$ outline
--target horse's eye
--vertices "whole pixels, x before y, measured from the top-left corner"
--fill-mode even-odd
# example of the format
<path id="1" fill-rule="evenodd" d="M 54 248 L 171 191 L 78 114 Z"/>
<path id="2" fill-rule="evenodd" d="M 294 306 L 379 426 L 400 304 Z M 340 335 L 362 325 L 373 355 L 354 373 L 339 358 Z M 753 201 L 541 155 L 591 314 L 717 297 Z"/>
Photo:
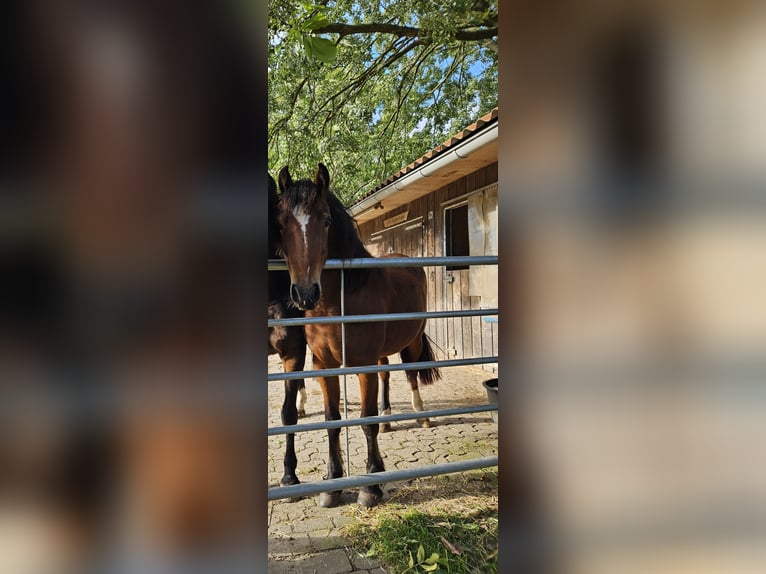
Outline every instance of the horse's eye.
<path id="1" fill-rule="evenodd" d="M 332 223 L 332 219 L 328 217 L 325 221 L 324 224 L 325 228 L 329 228 L 330 227 Z"/>

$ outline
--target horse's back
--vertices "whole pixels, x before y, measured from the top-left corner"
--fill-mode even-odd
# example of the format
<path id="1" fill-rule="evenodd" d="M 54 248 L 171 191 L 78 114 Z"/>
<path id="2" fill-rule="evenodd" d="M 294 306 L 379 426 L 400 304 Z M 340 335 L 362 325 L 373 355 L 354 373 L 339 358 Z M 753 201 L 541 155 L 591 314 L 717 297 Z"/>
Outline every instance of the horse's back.
<path id="1" fill-rule="evenodd" d="M 427 311 L 427 277 L 422 267 L 413 267 L 401 267 L 381 268 L 379 280 L 371 282 L 372 286 L 367 295 L 367 312 L 400 313 Z M 421 336 L 425 323 L 424 319 L 403 321 L 383 321 L 384 338 L 380 341 L 380 357 L 397 353 Z M 401 258 L 407 256 L 393 252 L 383 258 Z"/>

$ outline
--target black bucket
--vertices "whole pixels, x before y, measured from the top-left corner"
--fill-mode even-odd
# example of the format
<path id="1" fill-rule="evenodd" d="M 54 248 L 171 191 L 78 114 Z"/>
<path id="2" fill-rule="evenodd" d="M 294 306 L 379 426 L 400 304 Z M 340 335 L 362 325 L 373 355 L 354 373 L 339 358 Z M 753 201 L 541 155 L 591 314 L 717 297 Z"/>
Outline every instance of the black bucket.
<path id="1" fill-rule="evenodd" d="M 488 398 L 488 403 L 492 405 L 499 405 L 498 400 L 498 378 L 494 378 L 483 381 L 483 385 L 486 390 Z M 491 417 L 496 424 L 498 420 L 498 411 L 491 411 Z"/>

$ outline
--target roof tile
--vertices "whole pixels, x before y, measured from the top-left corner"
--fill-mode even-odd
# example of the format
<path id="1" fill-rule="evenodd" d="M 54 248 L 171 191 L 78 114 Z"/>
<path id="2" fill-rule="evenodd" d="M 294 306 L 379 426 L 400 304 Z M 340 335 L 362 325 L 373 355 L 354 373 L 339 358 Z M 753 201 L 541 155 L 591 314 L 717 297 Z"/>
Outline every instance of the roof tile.
<path id="1" fill-rule="evenodd" d="M 462 130 L 427 152 L 425 154 L 397 172 L 386 180 L 380 183 L 368 193 L 358 199 L 355 203 L 359 202 L 395 181 L 410 172 L 419 167 L 443 153 L 470 136 L 480 131 L 487 126 L 496 122 L 498 117 L 498 108 L 496 107 Z"/>

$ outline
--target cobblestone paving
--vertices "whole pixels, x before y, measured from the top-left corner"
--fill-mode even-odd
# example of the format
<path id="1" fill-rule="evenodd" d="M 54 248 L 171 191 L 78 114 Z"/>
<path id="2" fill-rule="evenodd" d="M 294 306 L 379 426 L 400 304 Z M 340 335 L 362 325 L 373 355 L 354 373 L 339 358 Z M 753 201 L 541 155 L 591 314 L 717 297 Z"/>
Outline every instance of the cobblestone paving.
<path id="1" fill-rule="evenodd" d="M 384 570 L 378 564 L 353 551 L 344 535 L 345 527 L 354 521 L 354 513 L 359 511 L 356 502 L 357 488 L 343 491 L 340 506 L 330 509 L 318 507 L 317 497 L 304 498 L 296 502 L 277 500 L 269 503 L 269 572 L 273 574 L 294 573 L 316 573 L 329 574 L 350 572 L 384 574 Z M 393 422 L 391 432 L 379 434 L 379 445 L 387 471 L 434 464 L 497 455 L 497 427 L 488 412 L 432 419 L 432 428 L 420 428 L 415 421 Z M 487 396 L 481 382 L 493 375 L 476 368 L 442 368 L 442 379 L 433 385 L 421 388 L 421 395 L 426 409 L 450 408 L 487 403 Z M 297 473 L 302 483 L 321 480 L 326 471 L 327 450 L 326 431 L 309 431 L 296 435 Z M 393 372 L 391 378 L 392 413 L 412 412 L 409 386 L 403 372 Z M 366 445 L 361 428 L 352 426 L 349 430 L 350 470 L 352 474 L 365 473 Z M 268 467 L 270 488 L 278 486 L 283 470 L 284 436 L 269 437 L 269 456 Z M 308 378 L 306 385 L 308 394 L 307 417 L 298 422 L 314 422 L 324 420 L 322 395 L 317 382 Z M 279 426 L 283 391 L 282 382 L 273 382 L 269 388 L 269 426 Z M 347 378 L 349 418 L 359 416 L 359 385 L 355 375 Z M 404 483 L 389 483 L 384 486 L 383 505 L 392 493 Z M 281 365 L 274 355 L 269 362 L 269 372 L 281 372 Z M 341 432 L 341 446 L 345 449 L 345 431 Z M 349 464 L 344 451 L 344 466 Z M 305 368 L 311 368 L 310 357 Z M 391 363 L 399 361 L 391 356 Z"/>

